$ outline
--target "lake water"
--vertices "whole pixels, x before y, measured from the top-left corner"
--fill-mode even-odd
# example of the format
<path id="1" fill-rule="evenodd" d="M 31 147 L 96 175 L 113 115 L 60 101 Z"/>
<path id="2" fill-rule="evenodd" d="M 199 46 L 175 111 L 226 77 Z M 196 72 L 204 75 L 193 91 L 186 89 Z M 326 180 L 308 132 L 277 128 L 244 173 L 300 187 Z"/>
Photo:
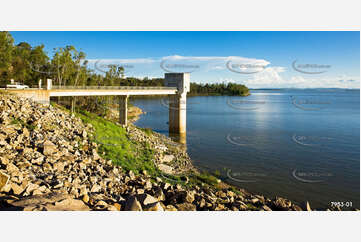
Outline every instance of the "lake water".
<path id="1" fill-rule="evenodd" d="M 245 97 L 211 96 L 187 97 L 187 149 L 196 166 L 202 169 L 212 171 L 219 171 L 223 180 L 255 193 L 271 197 L 280 196 L 299 202 L 308 200 L 313 208 L 325 208 L 333 202 L 347 202 L 347 206 L 360 209 L 360 90 L 320 89 L 309 89 L 305 90 L 289 89 L 280 90 L 253 90 L 251 96 Z M 168 111 L 166 98 L 131 99 L 132 103 L 147 112 L 135 124 L 141 127 L 148 127 L 158 132 L 168 135 Z"/>

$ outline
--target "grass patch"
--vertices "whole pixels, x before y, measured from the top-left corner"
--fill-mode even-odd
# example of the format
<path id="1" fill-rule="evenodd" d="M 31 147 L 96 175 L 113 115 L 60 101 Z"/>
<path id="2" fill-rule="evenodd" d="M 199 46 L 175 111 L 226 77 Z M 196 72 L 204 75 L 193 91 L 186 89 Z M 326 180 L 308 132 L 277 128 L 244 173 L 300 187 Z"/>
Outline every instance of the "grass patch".
<path id="1" fill-rule="evenodd" d="M 192 187 L 196 185 L 200 186 L 205 185 L 216 187 L 218 183 L 219 171 L 212 173 L 207 172 L 195 173 L 190 173 L 186 175 L 190 181 L 187 184 L 184 175 L 169 175 L 165 174 L 158 169 L 153 162 L 154 156 L 154 152 L 147 143 L 140 143 L 132 141 L 128 138 L 125 128 L 116 124 L 97 115 L 80 109 L 75 115 L 79 117 L 84 123 L 88 123 L 93 126 L 94 130 L 92 141 L 98 143 L 98 151 L 99 155 L 108 160 L 112 160 L 113 164 L 121 166 L 123 170 L 127 171 L 131 170 L 138 174 L 145 170 L 146 170 L 154 182 L 156 177 L 159 177 L 171 184 L 182 184 L 186 187 Z M 154 132 L 149 128 L 141 128 L 146 135 L 150 135 Z M 59 107 L 65 111 L 69 112 L 67 109 L 55 104 L 54 105 L 55 107 Z M 238 192 L 235 188 L 234 192 Z"/>
<path id="2" fill-rule="evenodd" d="M 214 185 L 218 184 L 218 178 L 212 175 L 207 172 L 203 172 L 198 174 L 193 174 L 190 178 L 190 182 L 195 184 L 200 185 L 203 183 L 205 183 L 209 185 L 216 186 Z"/>
<path id="3" fill-rule="evenodd" d="M 51 101 L 50 103 L 52 106 L 62 110 L 63 111 L 68 112 L 66 113 L 70 113 L 70 110 L 69 110 L 65 107 L 61 105 L 56 103 L 56 102 Z"/>
<path id="4" fill-rule="evenodd" d="M 131 120 L 135 118 L 137 116 L 133 115 L 128 115 L 127 118 L 127 120 Z"/>
<path id="5" fill-rule="evenodd" d="M 251 204 L 246 204 L 246 205 L 248 209 L 249 210 L 254 211 L 258 211 L 259 209 L 255 206 Z"/>
<path id="6" fill-rule="evenodd" d="M 32 124 L 27 123 L 20 119 L 12 119 L 12 120 L 10 124 L 14 125 L 18 125 L 22 127 L 26 127 L 27 129 L 31 131 L 35 130 L 36 126 Z"/>
<path id="7" fill-rule="evenodd" d="M 103 158 L 110 160 L 116 165 L 120 165 L 126 171 L 132 170 L 136 173 L 146 170 L 151 175 L 158 175 L 159 173 L 153 162 L 154 152 L 147 143 L 143 144 L 133 142 L 127 138 L 126 130 L 122 127 L 110 121 L 104 119 L 92 113 L 81 111 L 75 114 L 85 123 L 89 123 L 94 127 L 95 131 L 93 135 L 93 141 L 99 145 L 98 152 Z"/>
<path id="8" fill-rule="evenodd" d="M 141 130 L 145 132 L 148 136 L 152 134 L 153 132 L 151 128 L 140 128 Z"/>

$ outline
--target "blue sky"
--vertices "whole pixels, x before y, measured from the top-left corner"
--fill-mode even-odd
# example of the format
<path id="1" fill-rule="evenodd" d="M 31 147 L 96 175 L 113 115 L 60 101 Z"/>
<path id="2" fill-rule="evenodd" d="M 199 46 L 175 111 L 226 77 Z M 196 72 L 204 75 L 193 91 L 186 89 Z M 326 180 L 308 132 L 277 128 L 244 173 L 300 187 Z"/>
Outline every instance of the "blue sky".
<path id="1" fill-rule="evenodd" d="M 297 87 L 301 88 L 326 87 L 360 88 L 360 32 L 320 32 L 316 31 L 304 32 L 243 31 L 239 32 L 86 32 L 79 31 L 73 32 L 30 32 L 11 32 L 16 43 L 24 41 L 29 43 L 33 46 L 43 44 L 50 57 L 53 48 L 74 45 L 77 49 L 85 52 L 89 61 L 89 68 L 96 70 L 97 72 L 106 71 L 107 65 L 114 64 L 125 67 L 127 76 L 147 77 L 162 77 L 166 71 L 181 72 L 191 72 L 191 80 L 199 83 L 230 82 L 240 83 L 255 88 L 268 88 Z"/>

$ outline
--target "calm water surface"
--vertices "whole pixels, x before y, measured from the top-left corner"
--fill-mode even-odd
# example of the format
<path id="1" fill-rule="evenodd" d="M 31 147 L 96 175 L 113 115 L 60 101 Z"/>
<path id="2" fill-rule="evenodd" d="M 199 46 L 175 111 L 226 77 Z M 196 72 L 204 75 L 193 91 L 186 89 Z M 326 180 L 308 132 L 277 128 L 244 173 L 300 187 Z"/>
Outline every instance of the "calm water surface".
<path id="1" fill-rule="evenodd" d="M 332 202 L 352 202 L 352 208 L 359 208 L 360 172 L 360 90 L 314 89 L 303 90 L 291 89 L 280 90 L 253 90 L 251 96 L 245 97 L 211 96 L 207 97 L 188 97 L 187 104 L 187 149 L 196 166 L 202 169 L 220 172 L 223 180 L 253 192 L 271 197 L 280 196 L 299 202 L 309 200 L 313 208 L 324 208 Z M 131 99 L 133 104 L 143 109 L 147 114 L 143 115 L 135 124 L 141 127 L 149 127 L 158 132 L 168 135 L 168 111 L 166 98 Z"/>

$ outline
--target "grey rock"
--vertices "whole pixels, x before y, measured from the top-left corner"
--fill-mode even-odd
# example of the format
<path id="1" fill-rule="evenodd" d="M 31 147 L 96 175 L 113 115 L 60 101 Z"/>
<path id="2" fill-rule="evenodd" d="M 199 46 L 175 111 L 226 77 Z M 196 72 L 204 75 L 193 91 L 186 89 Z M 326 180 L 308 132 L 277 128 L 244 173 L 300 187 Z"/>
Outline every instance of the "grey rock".
<path id="1" fill-rule="evenodd" d="M 205 199 L 203 198 L 202 198 L 199 203 L 199 207 L 201 208 L 205 207 L 206 203 Z"/>
<path id="2" fill-rule="evenodd" d="M 54 154 L 56 151 L 57 153 L 57 147 L 50 141 L 48 140 L 44 142 L 43 145 L 43 154 L 47 156 Z"/>
<path id="3" fill-rule="evenodd" d="M 56 204 L 47 204 L 45 207 L 47 211 L 90 211 L 90 208 L 84 204 L 84 202 L 80 200 L 69 198 L 56 202 L 54 203 Z"/>
<path id="4" fill-rule="evenodd" d="M 167 205 L 165 209 L 165 211 L 179 211 L 172 205 Z"/>
<path id="5" fill-rule="evenodd" d="M 130 196 L 126 201 L 124 210 L 127 211 L 142 211 L 142 207 L 140 203 L 135 196 Z"/>
<path id="6" fill-rule="evenodd" d="M 15 195 L 19 195 L 23 193 L 25 189 L 21 186 L 17 185 L 16 183 L 12 183 L 11 186 L 11 188 L 13 192 Z"/>
<path id="7" fill-rule="evenodd" d="M 144 211 L 164 211 L 164 209 L 159 202 L 154 203 L 150 204 L 149 204 L 145 206 L 144 207 Z"/>
<path id="8" fill-rule="evenodd" d="M 293 204 L 288 200 L 280 197 L 276 197 L 275 201 L 272 203 L 279 209 L 284 210 L 288 210 L 288 208 Z"/>
<path id="9" fill-rule="evenodd" d="M 42 195 L 36 195 L 30 196 L 11 202 L 11 205 L 21 207 L 34 206 L 39 204 L 54 203 L 58 201 L 63 200 L 69 198 L 71 198 L 71 196 L 67 194 L 57 193 L 48 193 L 50 194 Z"/>
<path id="10" fill-rule="evenodd" d="M 65 162 L 56 162 L 55 164 L 54 162 L 53 169 L 54 169 L 58 171 L 59 172 L 63 172 L 64 170 L 64 168 L 66 164 Z"/>
<path id="11" fill-rule="evenodd" d="M 6 167 L 6 168 L 10 175 L 11 174 L 19 172 L 19 168 L 13 164 L 11 163 L 9 163 Z"/>
<path id="12" fill-rule="evenodd" d="M 182 191 L 178 194 L 180 194 L 182 201 L 188 203 L 192 203 L 195 199 L 194 194 L 196 193 L 193 191 Z"/>
<path id="13" fill-rule="evenodd" d="M 160 187 L 156 186 L 155 188 L 154 186 L 154 192 L 153 196 L 159 201 L 164 201 L 166 199 L 165 196 L 165 195 Z"/>
<path id="14" fill-rule="evenodd" d="M 96 184 L 94 184 L 91 189 L 91 192 L 94 193 L 100 192 L 102 189 L 102 187 L 100 185 Z"/>
<path id="15" fill-rule="evenodd" d="M 164 191 L 165 190 L 169 190 L 167 189 L 172 187 L 171 184 L 167 183 L 166 182 L 163 186 Z"/>
<path id="16" fill-rule="evenodd" d="M 174 174 L 173 168 L 171 166 L 163 164 L 159 164 L 157 165 L 159 169 L 160 170 L 165 173 L 168 174 Z"/>
<path id="17" fill-rule="evenodd" d="M 312 210 L 308 201 L 304 202 L 301 204 L 302 209 L 305 211 L 312 211 Z"/>
<path id="18" fill-rule="evenodd" d="M 168 163 L 174 160 L 175 156 L 174 158 L 174 155 L 164 155 L 160 160 L 161 163 Z"/>
<path id="19" fill-rule="evenodd" d="M 303 211 L 301 207 L 297 205 L 293 204 L 292 207 L 294 211 Z"/>
<path id="20" fill-rule="evenodd" d="M 0 191 L 6 186 L 10 178 L 10 176 L 0 171 Z"/>
<path id="21" fill-rule="evenodd" d="M 263 210 L 267 211 L 271 211 L 273 210 L 266 205 L 263 205 L 262 208 Z"/>
<path id="22" fill-rule="evenodd" d="M 130 179 L 133 180 L 136 178 L 134 172 L 133 171 L 129 171 L 128 176 L 129 174 Z"/>
<path id="23" fill-rule="evenodd" d="M 146 205 L 158 202 L 158 201 L 159 200 L 154 197 L 148 194 L 140 194 L 136 196 L 136 197 L 141 204 Z"/>
<path id="24" fill-rule="evenodd" d="M 150 190 L 152 188 L 152 184 L 150 180 L 147 180 L 145 185 L 144 188 L 146 190 Z"/>
<path id="25" fill-rule="evenodd" d="M 137 194 L 144 194 L 145 190 L 144 192 L 144 189 L 137 189 Z"/>
<path id="26" fill-rule="evenodd" d="M 196 206 L 194 204 L 188 203 L 184 203 L 180 204 L 177 204 L 176 206 L 179 211 L 196 211 Z"/>
<path id="27" fill-rule="evenodd" d="M 110 206 L 104 201 L 101 200 L 99 201 L 95 204 L 96 209 L 98 209 L 99 211 L 99 209 L 103 210 L 107 208 L 108 207 Z"/>

